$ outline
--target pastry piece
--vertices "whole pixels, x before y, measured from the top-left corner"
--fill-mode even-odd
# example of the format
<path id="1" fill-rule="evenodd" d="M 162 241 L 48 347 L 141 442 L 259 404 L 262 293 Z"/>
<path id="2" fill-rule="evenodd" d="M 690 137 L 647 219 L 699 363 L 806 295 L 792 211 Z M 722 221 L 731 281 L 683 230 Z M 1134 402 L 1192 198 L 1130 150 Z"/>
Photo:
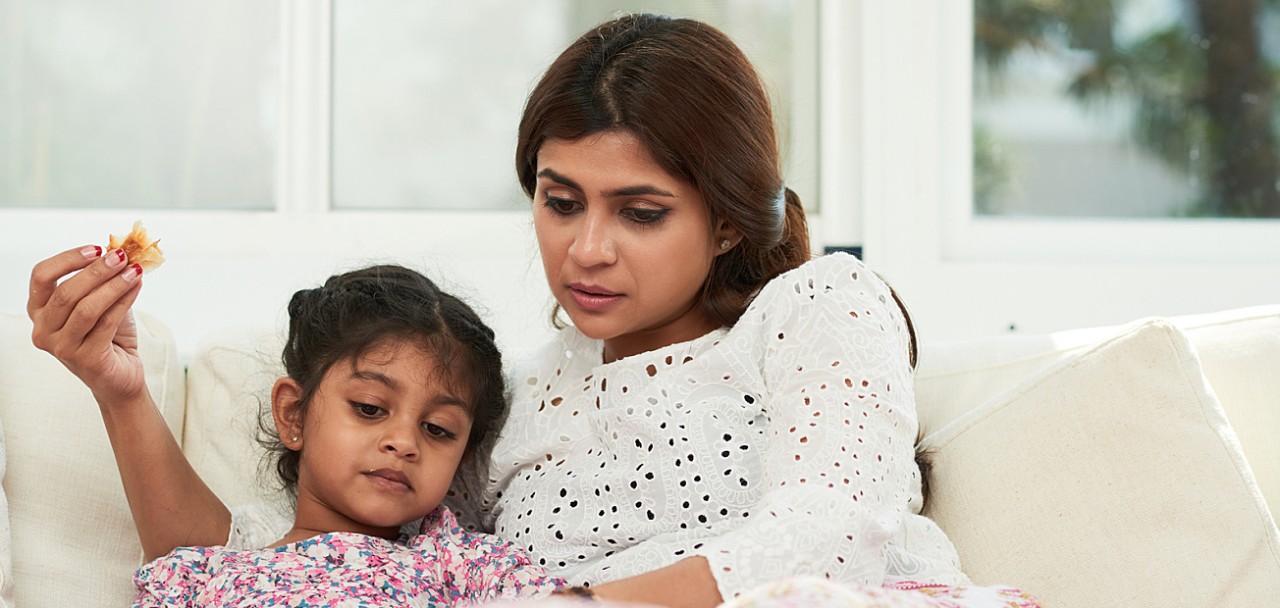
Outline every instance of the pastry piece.
<path id="1" fill-rule="evenodd" d="M 110 235 L 108 251 L 123 249 L 129 263 L 138 264 L 145 273 L 158 268 L 165 260 L 162 250 L 158 246 L 159 240 L 150 240 L 147 236 L 146 231 L 140 221 L 136 221 L 131 230 L 125 237 L 119 237 L 114 234 Z"/>

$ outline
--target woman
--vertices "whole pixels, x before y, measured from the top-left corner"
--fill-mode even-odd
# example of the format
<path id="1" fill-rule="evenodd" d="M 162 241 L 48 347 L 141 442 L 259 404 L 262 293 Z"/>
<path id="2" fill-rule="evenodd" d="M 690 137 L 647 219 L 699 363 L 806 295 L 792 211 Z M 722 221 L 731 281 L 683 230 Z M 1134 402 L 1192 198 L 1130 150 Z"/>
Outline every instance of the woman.
<path id="1" fill-rule="evenodd" d="M 917 514 L 923 502 L 913 446 L 917 429 L 912 390 L 913 338 L 909 322 L 888 286 L 854 258 L 840 255 L 810 260 L 804 208 L 783 182 L 768 96 L 748 60 L 724 34 L 700 22 L 637 14 L 606 23 L 584 34 L 556 60 L 530 95 L 520 127 L 516 159 L 520 182 L 533 201 L 534 225 L 549 287 L 573 325 L 514 368 L 512 411 L 502 438 L 493 446 L 491 474 L 459 481 L 450 505 L 463 516 L 529 550 L 552 571 L 599 598 L 709 607 L 736 596 L 754 601 L 813 602 L 812 593 L 882 595 L 902 605 L 1031 605 L 1014 589 L 965 587 L 954 550 L 939 528 Z M 125 449 L 121 464 L 135 513 L 138 509 L 207 514 L 198 524 L 188 521 L 141 531 L 148 554 L 162 553 L 177 545 L 222 542 L 247 546 L 271 541 L 273 523 L 248 510 L 232 514 L 176 464 L 156 467 Z M 136 290 L 96 276 L 65 281 L 76 289 L 47 302 L 93 301 L 105 328 L 118 323 Z M 50 339 L 46 346 L 75 371 L 96 353 Z M 66 264 L 33 272 L 33 291 L 52 290 L 57 277 L 74 269 Z M 118 398 L 145 433 L 163 422 L 137 413 L 137 395 Z M 113 440 L 123 432 L 115 403 L 107 396 L 102 408 Z M 42 315 L 65 320 L 65 313 L 35 306 L 32 315 L 39 331 Z M 114 385 L 91 372 L 79 374 L 92 387 Z"/>

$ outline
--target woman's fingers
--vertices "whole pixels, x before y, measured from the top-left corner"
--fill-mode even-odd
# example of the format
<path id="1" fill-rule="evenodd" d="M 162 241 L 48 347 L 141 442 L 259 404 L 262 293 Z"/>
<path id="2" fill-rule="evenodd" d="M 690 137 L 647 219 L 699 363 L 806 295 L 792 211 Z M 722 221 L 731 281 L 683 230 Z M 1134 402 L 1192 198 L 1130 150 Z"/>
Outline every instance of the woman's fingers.
<path id="1" fill-rule="evenodd" d="M 110 251 L 101 264 L 93 264 L 77 275 L 63 282 L 55 293 L 44 313 L 49 316 L 48 323 L 53 325 L 61 314 L 61 309 L 54 306 L 54 301 L 60 298 L 64 289 L 74 300 L 71 308 L 65 315 L 61 328 L 56 331 L 67 341 L 78 343 L 84 342 L 87 336 L 102 320 L 105 314 L 138 284 L 142 269 L 136 265 L 127 265 L 121 261 L 112 261 L 120 256 Z M 79 295 L 82 285 L 72 283 L 87 273 L 93 273 L 95 281 L 101 277 L 105 282 L 88 284 L 89 291 L 83 295 Z"/>
<path id="2" fill-rule="evenodd" d="M 45 306 L 51 297 L 61 278 L 72 272 L 82 269 L 101 257 L 104 252 L 102 247 L 95 245 L 88 245 L 62 252 L 38 263 L 34 266 L 31 275 L 27 306 L 28 315 L 34 320 L 34 313 Z"/>
<path id="3" fill-rule="evenodd" d="M 96 323 L 98 317 L 110 304 L 127 290 L 127 286 L 114 279 L 128 267 L 123 250 L 107 251 L 97 260 L 90 263 L 82 269 L 54 286 L 44 296 L 44 286 L 37 288 L 45 304 L 31 309 L 33 321 L 45 331 L 55 332 L 62 330 L 74 314 L 79 316 L 77 325 L 82 336 Z M 94 300 L 99 304 L 96 308 L 88 308 L 81 305 L 92 293 L 108 291 Z"/>
<path id="4" fill-rule="evenodd" d="M 136 355 L 138 338 L 136 328 L 129 314 L 131 307 L 136 300 L 141 288 L 141 280 L 134 280 L 125 295 L 114 301 L 101 316 L 95 325 L 84 338 L 83 343 L 92 350 L 100 349 L 104 351 L 108 350 L 113 342 L 128 354 Z"/>

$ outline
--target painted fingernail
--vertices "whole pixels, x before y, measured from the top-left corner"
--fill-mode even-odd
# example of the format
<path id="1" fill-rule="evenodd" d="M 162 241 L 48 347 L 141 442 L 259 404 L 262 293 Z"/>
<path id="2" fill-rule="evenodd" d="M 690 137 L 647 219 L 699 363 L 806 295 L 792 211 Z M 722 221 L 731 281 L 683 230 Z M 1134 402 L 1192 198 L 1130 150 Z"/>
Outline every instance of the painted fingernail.
<path id="1" fill-rule="evenodd" d="M 103 252 L 103 248 L 101 246 L 93 245 L 82 248 L 80 252 L 87 259 L 95 259 L 101 256 Z"/>
<path id="2" fill-rule="evenodd" d="M 136 264 L 132 264 L 122 273 L 122 277 L 126 282 L 131 282 L 142 274 L 142 269 L 140 265 Z"/>
<path id="3" fill-rule="evenodd" d="M 126 259 L 126 255 L 122 249 L 117 249 L 106 256 L 105 262 L 107 266 L 112 267 L 120 266 Z"/>

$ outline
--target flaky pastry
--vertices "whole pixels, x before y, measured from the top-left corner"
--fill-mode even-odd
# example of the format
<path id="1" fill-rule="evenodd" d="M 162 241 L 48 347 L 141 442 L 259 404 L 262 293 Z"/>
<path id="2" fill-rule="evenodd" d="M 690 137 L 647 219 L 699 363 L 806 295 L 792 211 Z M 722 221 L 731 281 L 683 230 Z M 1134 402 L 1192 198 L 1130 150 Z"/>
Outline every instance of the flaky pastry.
<path id="1" fill-rule="evenodd" d="M 138 264 L 145 273 L 158 268 L 165 260 L 162 250 L 158 246 L 159 240 L 149 240 L 141 221 L 135 221 L 131 231 L 124 237 L 119 237 L 114 234 L 110 235 L 108 250 L 124 249 L 128 262 Z"/>

